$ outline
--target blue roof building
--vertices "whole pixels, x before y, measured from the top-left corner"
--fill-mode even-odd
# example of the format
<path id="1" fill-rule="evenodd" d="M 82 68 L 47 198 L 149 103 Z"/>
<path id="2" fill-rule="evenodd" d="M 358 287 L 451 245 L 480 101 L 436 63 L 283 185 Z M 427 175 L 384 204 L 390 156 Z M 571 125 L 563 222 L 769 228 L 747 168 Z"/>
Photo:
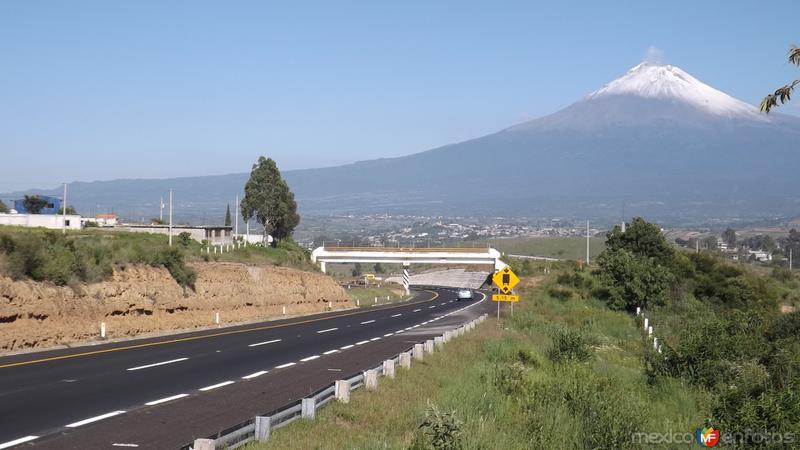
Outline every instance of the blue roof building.
<path id="1" fill-rule="evenodd" d="M 34 197 L 38 197 L 43 199 L 47 201 L 47 205 L 39 211 L 39 214 L 62 214 L 61 207 L 62 202 L 60 198 L 55 197 L 34 195 Z M 18 200 L 14 200 L 14 208 L 18 213 L 23 214 L 28 214 L 29 212 L 24 206 L 24 202 L 23 198 Z"/>

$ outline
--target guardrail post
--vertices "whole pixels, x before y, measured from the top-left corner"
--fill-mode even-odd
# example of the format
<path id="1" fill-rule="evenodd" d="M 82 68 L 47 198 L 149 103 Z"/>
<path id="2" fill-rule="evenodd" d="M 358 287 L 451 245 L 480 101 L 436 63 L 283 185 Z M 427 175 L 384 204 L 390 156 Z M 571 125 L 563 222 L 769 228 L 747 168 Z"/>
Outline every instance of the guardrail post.
<path id="1" fill-rule="evenodd" d="M 394 379 L 395 377 L 395 362 L 392 358 L 383 362 L 383 372 L 384 376 L 389 377 L 387 378 Z"/>
<path id="2" fill-rule="evenodd" d="M 424 344 L 424 349 L 425 353 L 433 353 L 434 351 L 434 341 L 432 340 L 426 340 Z"/>
<path id="3" fill-rule="evenodd" d="M 450 341 L 452 338 L 452 333 L 449 331 L 445 331 L 442 337 L 443 337 L 443 341 L 446 343 Z"/>
<path id="4" fill-rule="evenodd" d="M 434 338 L 434 342 L 435 346 L 436 347 L 440 348 L 443 347 L 444 343 L 443 337 L 439 336 L 438 336 Z"/>
<path id="5" fill-rule="evenodd" d="M 105 339 L 106 337 L 106 326 L 105 322 L 101 322 L 100 327 L 100 335 L 102 339 Z"/>
<path id="6" fill-rule="evenodd" d="M 283 305 L 282 310 L 283 315 L 286 315 L 286 306 L 284 306 Z"/>
<path id="7" fill-rule="evenodd" d="M 335 398 L 340 402 L 345 403 L 349 403 L 350 391 L 350 382 L 347 380 L 337 380 L 335 383 Z"/>
<path id="8" fill-rule="evenodd" d="M 415 344 L 413 348 L 413 357 L 415 360 L 422 361 L 424 357 L 424 351 L 423 344 Z"/>
<path id="9" fill-rule="evenodd" d="M 399 363 L 401 368 L 410 369 L 411 365 L 411 353 L 409 352 L 404 352 L 399 354 Z"/>
<path id="10" fill-rule="evenodd" d="M 255 430 L 254 437 L 255 441 L 265 441 L 269 439 L 271 432 L 271 417 L 267 416 L 255 416 Z"/>
<path id="11" fill-rule="evenodd" d="M 316 402 L 314 398 L 306 398 L 302 399 L 301 404 L 301 417 L 307 419 L 315 419 Z"/>
<path id="12" fill-rule="evenodd" d="M 193 446 L 193 450 L 216 450 L 216 444 L 215 440 L 211 439 L 195 439 Z"/>
<path id="13" fill-rule="evenodd" d="M 365 386 L 367 390 L 377 390 L 378 386 L 377 370 L 371 369 L 364 372 L 364 380 Z"/>
<path id="14" fill-rule="evenodd" d="M 465 333 L 465 327 L 462 326 L 457 329 L 458 333 L 459 336 L 463 336 Z"/>

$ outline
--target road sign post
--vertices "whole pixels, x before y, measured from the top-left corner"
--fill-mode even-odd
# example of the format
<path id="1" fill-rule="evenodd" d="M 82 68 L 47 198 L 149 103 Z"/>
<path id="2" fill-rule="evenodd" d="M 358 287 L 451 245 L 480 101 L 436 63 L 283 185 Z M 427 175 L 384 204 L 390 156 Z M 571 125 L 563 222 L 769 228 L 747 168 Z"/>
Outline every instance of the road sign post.
<path id="1" fill-rule="evenodd" d="M 497 302 L 498 306 L 497 314 L 498 320 L 500 313 L 500 302 L 511 302 L 511 313 L 513 316 L 513 303 L 518 302 L 520 296 L 513 294 L 512 289 L 518 284 L 520 280 L 508 266 L 507 266 L 495 273 L 492 278 L 494 284 L 497 286 L 500 293 L 492 295 L 492 301 Z"/>

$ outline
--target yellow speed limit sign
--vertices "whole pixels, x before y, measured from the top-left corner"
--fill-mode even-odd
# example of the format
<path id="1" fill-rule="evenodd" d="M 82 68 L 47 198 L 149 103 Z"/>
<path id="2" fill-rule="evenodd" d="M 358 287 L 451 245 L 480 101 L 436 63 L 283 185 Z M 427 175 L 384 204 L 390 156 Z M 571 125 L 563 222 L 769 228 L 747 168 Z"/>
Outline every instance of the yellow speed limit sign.
<path id="1" fill-rule="evenodd" d="M 492 279 L 494 283 L 499 289 L 502 294 L 509 294 L 515 286 L 519 283 L 519 279 L 510 268 L 508 265 L 501 270 L 497 272 L 493 275 Z M 502 300 L 505 301 L 511 301 L 509 300 Z"/>

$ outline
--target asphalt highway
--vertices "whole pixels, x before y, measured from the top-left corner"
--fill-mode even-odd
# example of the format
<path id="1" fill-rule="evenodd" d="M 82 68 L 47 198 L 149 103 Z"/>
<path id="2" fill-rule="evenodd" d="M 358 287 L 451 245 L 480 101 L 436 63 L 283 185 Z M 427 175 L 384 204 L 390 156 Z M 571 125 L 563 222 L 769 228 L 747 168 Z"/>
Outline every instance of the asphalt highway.
<path id="1" fill-rule="evenodd" d="M 473 301 L 457 301 L 453 289 L 431 288 L 420 292 L 412 301 L 386 306 L 365 308 L 163 337 L 25 354 L 0 358 L 0 449 L 22 447 L 77 449 L 132 447 L 141 448 L 176 448 L 198 437 L 204 437 L 258 414 L 263 414 L 310 393 L 336 380 L 373 366 L 418 342 L 457 326 L 492 308 L 485 295 L 477 292 Z"/>

